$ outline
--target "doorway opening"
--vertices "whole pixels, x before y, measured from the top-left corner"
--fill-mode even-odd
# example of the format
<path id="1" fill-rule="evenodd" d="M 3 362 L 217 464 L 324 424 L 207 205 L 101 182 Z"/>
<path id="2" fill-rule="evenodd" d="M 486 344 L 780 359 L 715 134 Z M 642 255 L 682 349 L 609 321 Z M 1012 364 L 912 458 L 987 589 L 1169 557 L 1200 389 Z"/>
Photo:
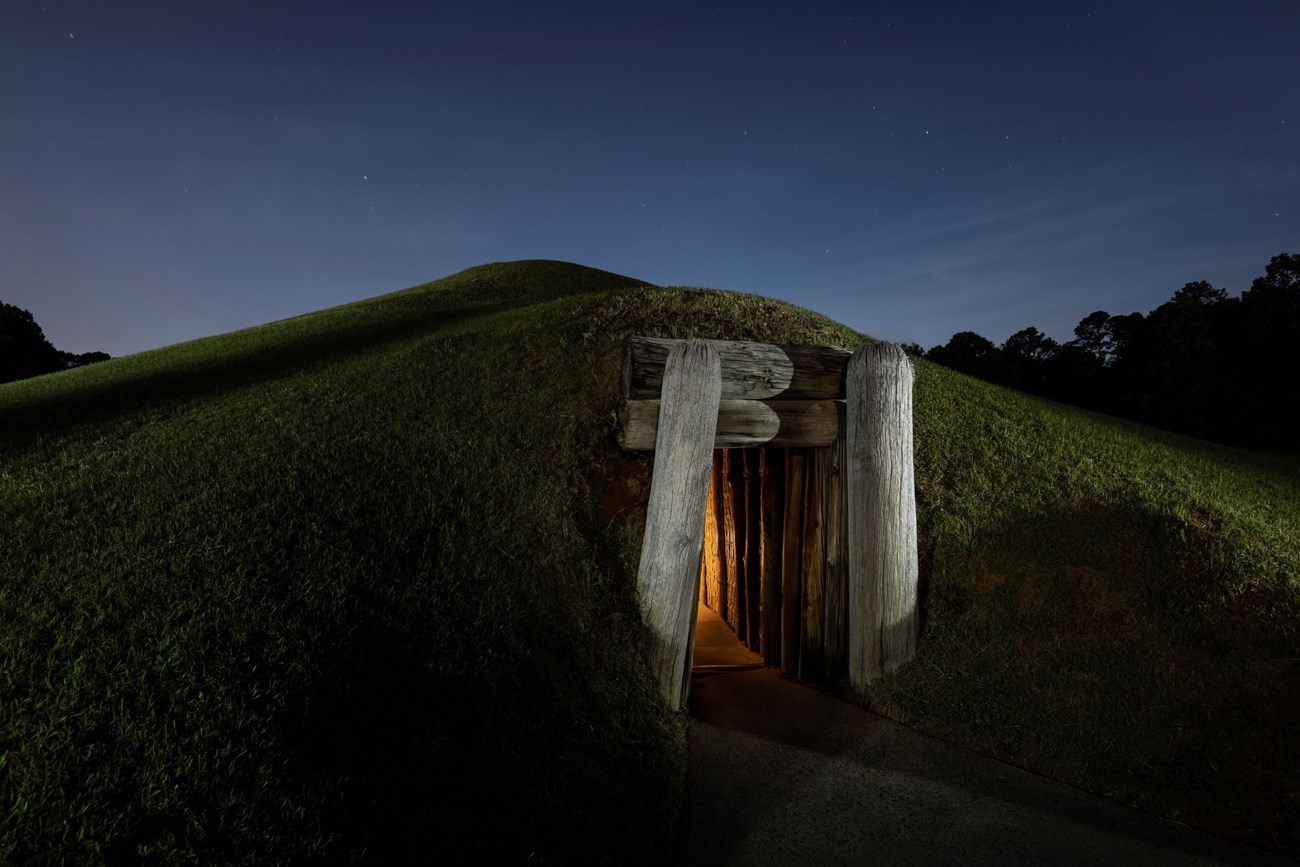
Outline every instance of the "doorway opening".
<path id="1" fill-rule="evenodd" d="M 694 668 L 769 665 L 803 681 L 836 680 L 847 673 L 847 544 L 841 531 L 844 497 L 841 448 L 838 443 L 829 447 L 760 447 L 715 449 L 705 516 L 693 660 Z"/>
<path id="2" fill-rule="evenodd" d="M 911 409 L 912 368 L 901 348 L 888 344 L 864 344 L 851 352 L 830 347 L 633 337 L 626 341 L 618 438 L 624 450 L 655 450 L 637 585 L 644 624 L 642 651 L 670 708 L 680 708 L 687 692 L 699 606 L 715 612 L 747 647 L 789 676 L 815 681 L 848 673 L 852 687 L 859 690 L 915 657 L 917 630 L 917 564 Z"/>

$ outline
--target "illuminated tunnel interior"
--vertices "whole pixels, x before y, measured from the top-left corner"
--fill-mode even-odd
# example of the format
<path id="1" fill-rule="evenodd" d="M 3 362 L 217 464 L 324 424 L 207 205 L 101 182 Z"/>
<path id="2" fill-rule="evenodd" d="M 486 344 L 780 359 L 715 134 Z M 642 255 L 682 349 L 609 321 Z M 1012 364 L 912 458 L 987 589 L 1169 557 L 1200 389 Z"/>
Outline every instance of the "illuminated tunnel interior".
<path id="1" fill-rule="evenodd" d="M 706 512 L 694 659 L 696 668 L 763 663 L 803 680 L 817 681 L 839 677 L 847 671 L 847 548 L 840 531 L 844 486 L 840 482 L 843 455 L 837 447 L 756 448 L 715 449 Z"/>

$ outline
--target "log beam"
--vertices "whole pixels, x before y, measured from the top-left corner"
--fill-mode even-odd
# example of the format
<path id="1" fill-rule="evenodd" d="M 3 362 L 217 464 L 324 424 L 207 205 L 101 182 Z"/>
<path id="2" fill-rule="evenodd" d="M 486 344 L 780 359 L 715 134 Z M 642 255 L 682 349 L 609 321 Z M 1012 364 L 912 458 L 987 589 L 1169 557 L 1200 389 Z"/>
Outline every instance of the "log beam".
<path id="1" fill-rule="evenodd" d="M 847 350 L 821 346 L 794 346 L 765 343 L 710 340 L 704 341 L 716 350 L 719 356 L 723 399 L 837 399 L 845 396 L 845 370 L 850 354 Z M 626 341 L 623 365 L 623 396 L 630 399 L 652 399 L 660 397 L 664 368 L 669 352 L 681 340 L 635 336 Z"/>
<path id="2" fill-rule="evenodd" d="M 714 448 L 829 446 L 840 436 L 844 425 L 845 407 L 843 400 L 756 400 L 724 399 L 719 402 Z M 660 410 L 659 399 L 626 400 L 621 405 L 618 434 L 619 445 L 626 451 L 646 451 L 654 448 Z"/>

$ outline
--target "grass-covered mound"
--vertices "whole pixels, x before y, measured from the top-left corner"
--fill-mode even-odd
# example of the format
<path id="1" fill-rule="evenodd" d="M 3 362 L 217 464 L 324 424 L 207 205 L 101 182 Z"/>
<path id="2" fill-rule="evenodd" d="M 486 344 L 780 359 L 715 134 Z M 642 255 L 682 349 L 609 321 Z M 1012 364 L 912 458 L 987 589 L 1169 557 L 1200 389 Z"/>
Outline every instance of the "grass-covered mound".
<path id="1" fill-rule="evenodd" d="M 814 314 L 750 295 L 662 288 L 560 262 L 520 262 L 473 269 L 428 285 L 269 325 L 0 388 L 0 860 L 270 862 L 310 856 L 389 863 L 416 852 L 535 862 L 661 860 L 669 845 L 684 773 L 680 718 L 663 713 L 636 653 L 635 567 L 649 461 L 622 457 L 611 441 L 620 343 L 630 333 L 854 345 L 861 337 Z M 920 362 L 916 398 L 917 475 L 925 613 L 920 659 L 869 695 L 871 705 L 950 738 L 1074 782 L 1263 843 L 1293 848 L 1298 809 L 1300 486 L 1297 462 L 1214 447 L 1031 399 Z"/>
<path id="2" fill-rule="evenodd" d="M 589 430 L 597 423 L 588 394 L 593 355 L 567 321 L 574 293 L 627 288 L 634 281 L 573 266 L 535 263 L 484 268 L 374 300 L 0 388 L 0 861 L 263 863 L 322 855 L 394 864 L 454 853 L 485 861 L 655 860 L 670 840 L 684 770 L 680 725 L 662 711 L 632 648 L 638 616 L 630 587 L 611 578 L 620 543 L 604 543 L 587 483 Z"/>

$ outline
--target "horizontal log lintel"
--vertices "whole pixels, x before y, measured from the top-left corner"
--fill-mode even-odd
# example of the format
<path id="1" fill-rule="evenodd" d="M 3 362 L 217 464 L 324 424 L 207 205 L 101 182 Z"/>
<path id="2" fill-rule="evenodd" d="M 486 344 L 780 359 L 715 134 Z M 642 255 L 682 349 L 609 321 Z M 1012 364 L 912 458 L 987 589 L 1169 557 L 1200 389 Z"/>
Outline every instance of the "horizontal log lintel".
<path id="1" fill-rule="evenodd" d="M 833 347 L 782 345 L 769 343 L 705 340 L 718 353 L 721 365 L 722 399 L 766 400 L 770 399 L 797 400 L 842 399 L 845 395 L 845 371 L 851 352 Z M 623 365 L 623 397 L 630 400 L 659 398 L 662 383 L 664 364 L 672 347 L 683 341 L 673 339 L 633 336 L 626 341 Z"/>
<path id="2" fill-rule="evenodd" d="M 844 402 L 836 400 L 749 400 L 723 399 L 719 406 L 714 448 L 828 446 L 840 437 L 844 424 Z M 624 400 L 620 414 L 618 436 L 620 446 L 629 452 L 654 450 L 659 417 L 660 400 Z"/>

